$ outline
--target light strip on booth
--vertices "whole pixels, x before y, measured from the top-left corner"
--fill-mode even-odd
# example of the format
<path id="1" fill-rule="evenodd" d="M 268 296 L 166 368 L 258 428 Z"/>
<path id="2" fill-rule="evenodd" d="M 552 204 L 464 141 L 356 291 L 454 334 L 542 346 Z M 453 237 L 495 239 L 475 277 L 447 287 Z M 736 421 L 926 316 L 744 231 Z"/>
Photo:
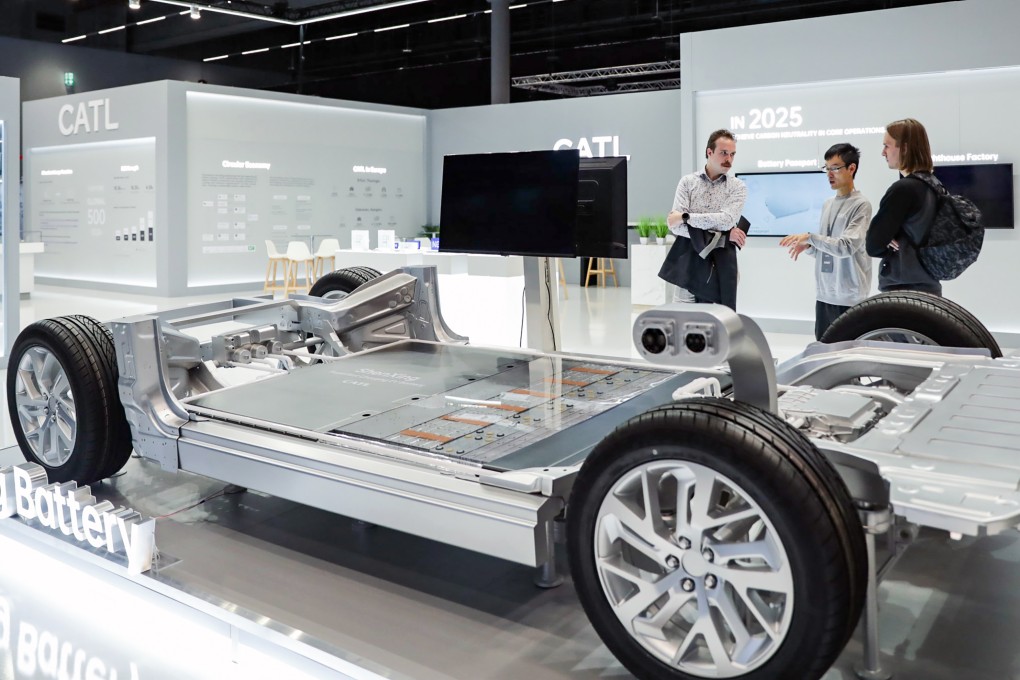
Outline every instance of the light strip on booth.
<path id="1" fill-rule="evenodd" d="M 356 32 L 350 33 L 339 35 L 329 37 L 325 38 L 326 41 L 330 41 L 340 39 L 348 38 L 357 36 L 359 34 Z"/>
<path id="2" fill-rule="evenodd" d="M 256 49 L 247 51 L 244 51 L 240 54 L 244 55 L 247 55 L 265 52 L 266 52 L 270 51 L 269 50 L 268 46 L 267 48 Z"/>
<path id="3" fill-rule="evenodd" d="M 431 19 L 426 23 L 435 23 L 457 19 L 466 18 L 467 14 L 459 14 L 457 15 L 449 16 L 435 19 Z"/>
<path id="4" fill-rule="evenodd" d="M 81 40 L 87 37 L 86 33 L 81 35 L 65 39 L 64 39 L 60 42 L 65 43 L 67 43 L 76 41 Z"/>
<path id="5" fill-rule="evenodd" d="M 411 25 L 409 24 L 403 24 L 388 27 L 373 29 L 375 33 L 407 28 Z"/>
<path id="6" fill-rule="evenodd" d="M 100 35 L 114 32 L 126 29 L 126 25 L 122 25 L 115 27 L 106 29 L 98 31 Z"/>

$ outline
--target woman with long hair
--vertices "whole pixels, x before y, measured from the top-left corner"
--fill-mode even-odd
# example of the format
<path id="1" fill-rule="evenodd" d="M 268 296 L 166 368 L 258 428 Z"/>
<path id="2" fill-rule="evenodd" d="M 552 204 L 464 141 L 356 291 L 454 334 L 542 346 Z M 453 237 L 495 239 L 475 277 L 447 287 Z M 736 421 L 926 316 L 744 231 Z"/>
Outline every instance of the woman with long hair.
<path id="1" fill-rule="evenodd" d="M 942 295 L 942 284 L 927 272 L 919 261 L 915 244 L 922 242 L 933 221 L 936 208 L 936 195 L 929 186 L 916 175 L 933 173 L 933 164 L 930 144 L 924 126 L 915 119 L 907 118 L 895 121 L 886 126 L 882 154 L 890 168 L 898 171 L 902 177 L 891 185 L 881 200 L 878 210 L 873 217 L 866 238 L 866 249 L 869 255 L 881 258 L 879 270 L 879 290 L 883 292 L 895 290 L 915 290 Z"/>

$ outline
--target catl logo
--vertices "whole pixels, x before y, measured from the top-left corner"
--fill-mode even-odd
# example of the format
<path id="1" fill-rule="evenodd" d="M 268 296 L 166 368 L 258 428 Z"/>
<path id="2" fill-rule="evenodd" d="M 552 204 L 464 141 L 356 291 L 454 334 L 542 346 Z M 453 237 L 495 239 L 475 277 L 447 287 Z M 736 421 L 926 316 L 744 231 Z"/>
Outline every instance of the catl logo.
<path id="1" fill-rule="evenodd" d="M 61 107 L 58 114 L 58 126 L 62 135 L 66 136 L 75 135 L 82 131 L 89 133 L 98 132 L 103 129 L 108 131 L 119 129 L 119 123 L 111 120 L 110 100 L 106 98 L 80 102 L 76 107 L 70 104 L 66 104 Z M 102 128 L 100 126 L 100 110 L 103 110 Z"/>
<path id="2" fill-rule="evenodd" d="M 611 156 L 620 156 L 620 150 L 619 136 L 592 136 L 590 143 L 587 137 L 582 137 L 577 141 L 576 146 L 571 139 L 563 138 L 558 140 L 554 145 L 553 149 L 557 150 L 575 148 L 578 150 L 581 157 L 587 158 Z M 593 147 L 598 152 L 593 154 Z"/>

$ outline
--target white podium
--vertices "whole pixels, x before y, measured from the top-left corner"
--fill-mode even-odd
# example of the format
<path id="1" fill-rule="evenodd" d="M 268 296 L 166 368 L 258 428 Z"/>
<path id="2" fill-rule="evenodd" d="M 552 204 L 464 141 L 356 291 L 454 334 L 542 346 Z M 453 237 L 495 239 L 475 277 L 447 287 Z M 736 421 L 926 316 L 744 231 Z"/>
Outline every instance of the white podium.
<path id="1" fill-rule="evenodd" d="M 643 305 L 658 306 L 672 301 L 672 287 L 657 276 L 665 257 L 671 246 L 654 244 L 631 244 L 629 254 L 631 269 L 631 302 L 635 305 Z"/>

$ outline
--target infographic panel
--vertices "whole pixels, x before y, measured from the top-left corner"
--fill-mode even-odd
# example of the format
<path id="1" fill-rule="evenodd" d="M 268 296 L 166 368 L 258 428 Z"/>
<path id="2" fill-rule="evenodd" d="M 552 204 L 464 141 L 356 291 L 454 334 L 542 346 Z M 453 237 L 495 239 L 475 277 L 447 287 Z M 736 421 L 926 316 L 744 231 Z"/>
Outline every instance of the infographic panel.
<path id="1" fill-rule="evenodd" d="M 218 96 L 189 97 L 188 188 L 188 286 L 198 286 L 259 281 L 265 273 L 268 239 L 283 253 L 290 242 L 303 243 L 313 254 L 326 238 L 336 239 L 342 249 L 351 247 L 351 230 L 370 230 L 372 247 L 377 247 L 377 231 L 392 230 L 399 236 L 415 236 L 424 222 L 424 124 L 423 117 L 305 105 L 284 104 Z"/>
<path id="2" fill-rule="evenodd" d="M 97 282 L 156 287 L 156 240 L 162 237 L 155 219 L 155 138 L 133 140 L 28 150 L 32 157 L 30 182 L 33 198 L 27 228 L 45 243 L 45 252 L 36 258 L 36 275 Z"/>

